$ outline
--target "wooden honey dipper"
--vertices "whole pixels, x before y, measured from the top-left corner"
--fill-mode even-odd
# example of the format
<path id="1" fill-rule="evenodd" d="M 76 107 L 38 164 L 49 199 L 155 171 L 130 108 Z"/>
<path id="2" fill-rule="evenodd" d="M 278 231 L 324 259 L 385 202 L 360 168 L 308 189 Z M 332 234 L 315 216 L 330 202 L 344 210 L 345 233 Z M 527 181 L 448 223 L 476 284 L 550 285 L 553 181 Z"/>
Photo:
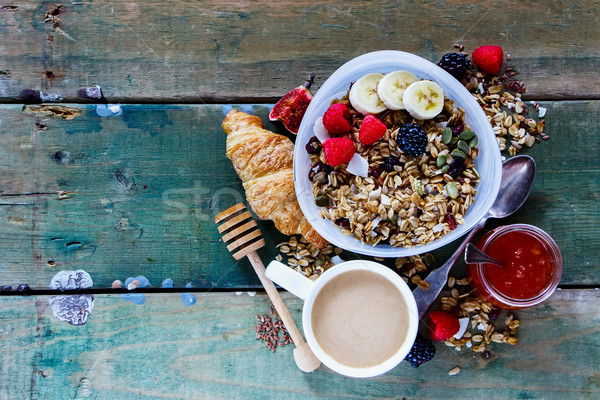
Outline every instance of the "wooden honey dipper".
<path id="1" fill-rule="evenodd" d="M 310 372 L 319 367 L 320 363 L 308 345 L 303 338 L 272 281 L 265 276 L 265 267 L 256 251 L 266 245 L 261 232 L 251 215 L 243 204 L 240 203 L 218 214 L 215 218 L 219 233 L 223 234 L 223 242 L 228 243 L 227 248 L 236 260 L 247 256 L 288 332 L 295 346 L 293 353 L 296 364 L 303 372 Z"/>

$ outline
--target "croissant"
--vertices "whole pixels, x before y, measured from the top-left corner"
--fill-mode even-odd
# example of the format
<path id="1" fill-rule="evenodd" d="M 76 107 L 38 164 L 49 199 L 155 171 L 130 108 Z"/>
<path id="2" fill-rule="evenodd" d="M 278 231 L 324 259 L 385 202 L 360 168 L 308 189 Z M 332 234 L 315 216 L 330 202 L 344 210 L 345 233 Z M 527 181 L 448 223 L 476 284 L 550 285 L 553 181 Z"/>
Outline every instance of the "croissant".
<path id="1" fill-rule="evenodd" d="M 290 139 L 285 136 L 277 134 L 265 129 L 260 118 L 233 109 L 226 116 L 222 124 L 223 129 L 227 133 L 226 150 L 226 155 L 232 162 L 235 170 L 242 181 L 248 203 L 259 218 L 272 220 L 278 230 L 287 235 L 300 234 L 316 247 L 321 248 L 327 245 L 327 241 L 318 234 L 303 215 L 296 197 L 293 178 L 293 158 L 294 146 Z"/>

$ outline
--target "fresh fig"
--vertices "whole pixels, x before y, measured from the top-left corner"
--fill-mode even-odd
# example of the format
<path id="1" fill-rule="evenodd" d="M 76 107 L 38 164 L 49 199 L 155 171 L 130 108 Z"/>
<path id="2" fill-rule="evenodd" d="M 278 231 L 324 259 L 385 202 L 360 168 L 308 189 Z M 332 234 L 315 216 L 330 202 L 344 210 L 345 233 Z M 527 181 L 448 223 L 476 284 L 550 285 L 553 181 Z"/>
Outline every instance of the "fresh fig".
<path id="1" fill-rule="evenodd" d="M 300 123 L 313 96 L 309 89 L 313 82 L 316 74 L 310 74 L 304 83 L 300 86 L 293 89 L 279 100 L 272 109 L 269 115 L 269 119 L 274 122 L 278 121 L 282 122 L 286 129 L 295 134 L 297 134 L 299 129 Z"/>

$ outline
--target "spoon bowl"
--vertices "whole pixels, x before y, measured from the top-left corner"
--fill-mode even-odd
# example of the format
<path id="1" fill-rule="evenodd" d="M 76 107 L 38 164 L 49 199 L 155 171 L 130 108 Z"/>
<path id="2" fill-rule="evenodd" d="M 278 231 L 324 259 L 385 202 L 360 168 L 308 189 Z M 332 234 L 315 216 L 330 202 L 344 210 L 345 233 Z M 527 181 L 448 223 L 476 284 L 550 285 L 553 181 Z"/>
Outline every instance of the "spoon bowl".
<path id="1" fill-rule="evenodd" d="M 471 243 L 467 243 L 465 250 L 465 262 L 469 264 L 477 264 L 481 263 L 492 264 L 497 265 L 504 268 L 504 264 L 500 261 L 493 258 L 477 248 L 476 246 Z"/>
<path id="2" fill-rule="evenodd" d="M 499 192 L 492 206 L 486 215 L 476 224 L 446 263 L 439 268 L 432 271 L 425 280 L 429 284 L 429 288 L 425 290 L 419 287 L 413 292 L 417 304 L 420 320 L 424 316 L 443 288 L 448 278 L 449 271 L 473 237 L 485 224 L 488 218 L 503 218 L 513 214 L 523 205 L 530 193 L 535 182 L 536 170 L 535 161 L 530 156 L 523 155 L 513 157 L 504 162 L 502 168 L 502 175 Z"/>

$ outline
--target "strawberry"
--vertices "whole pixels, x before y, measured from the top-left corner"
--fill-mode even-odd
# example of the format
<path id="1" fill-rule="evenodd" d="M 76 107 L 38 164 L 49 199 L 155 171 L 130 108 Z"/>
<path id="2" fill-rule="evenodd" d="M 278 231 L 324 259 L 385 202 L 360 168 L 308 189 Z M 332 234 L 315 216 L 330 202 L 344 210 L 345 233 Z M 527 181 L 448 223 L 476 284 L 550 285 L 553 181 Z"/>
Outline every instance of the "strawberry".
<path id="1" fill-rule="evenodd" d="M 355 147 L 354 143 L 351 139 L 343 137 L 338 138 L 331 138 L 327 140 L 323 143 L 323 148 L 325 152 L 325 156 L 327 163 L 331 166 L 335 166 L 343 164 L 349 162 L 353 156 L 355 152 Z"/>
<path id="2" fill-rule="evenodd" d="M 334 134 L 343 134 L 351 132 L 350 116 L 350 112 L 348 108 L 345 104 L 341 103 L 337 103 L 330 106 L 325 112 L 323 116 L 323 124 L 329 133 Z"/>
<path id="3" fill-rule="evenodd" d="M 501 47 L 494 45 L 488 45 L 479 47 L 473 51 L 472 56 L 473 62 L 481 69 L 487 72 L 494 74 L 498 73 L 503 63 L 503 51 Z"/>
<path id="4" fill-rule="evenodd" d="M 373 115 L 367 115 L 364 119 L 360 127 L 359 134 L 359 141 L 364 145 L 369 145 L 373 144 L 383 137 L 386 133 L 387 129 L 386 125 Z"/>
<path id="5" fill-rule="evenodd" d="M 457 318 L 451 314 L 443 311 L 432 311 L 429 316 L 430 323 L 429 327 L 431 340 L 442 341 L 447 340 L 456 334 L 460 328 L 460 324 Z"/>

